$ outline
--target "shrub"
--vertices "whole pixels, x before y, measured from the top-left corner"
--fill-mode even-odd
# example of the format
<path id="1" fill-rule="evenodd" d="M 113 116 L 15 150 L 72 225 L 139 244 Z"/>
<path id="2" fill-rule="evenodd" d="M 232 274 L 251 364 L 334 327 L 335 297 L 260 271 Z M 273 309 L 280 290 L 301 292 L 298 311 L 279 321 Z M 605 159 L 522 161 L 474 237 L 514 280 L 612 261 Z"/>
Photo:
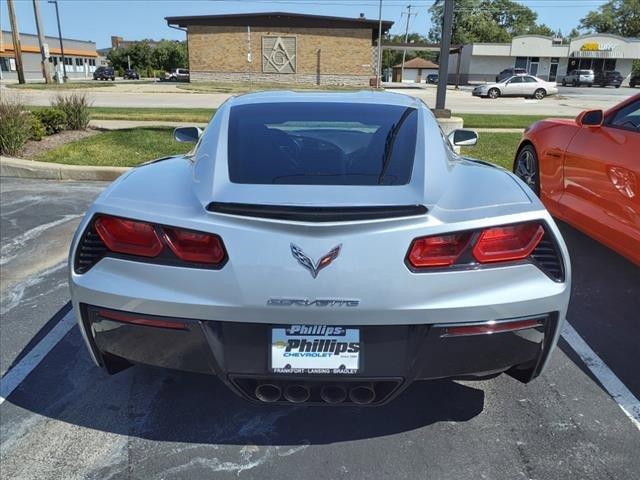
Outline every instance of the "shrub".
<path id="1" fill-rule="evenodd" d="M 44 108 L 33 113 L 41 122 L 45 130 L 46 135 L 51 135 L 64 130 L 67 124 L 67 116 L 65 112 L 58 108 Z"/>
<path id="2" fill-rule="evenodd" d="M 38 117 L 30 112 L 29 113 L 29 120 L 31 127 L 31 132 L 30 139 L 33 140 L 40 141 L 46 135 L 46 131 L 44 126 Z"/>
<path id="3" fill-rule="evenodd" d="M 11 155 L 15 155 L 22 147 L 29 138 L 31 134 L 31 126 L 30 122 L 24 120 L 27 113 L 24 109 L 24 105 L 18 101 L 10 101 L 0 98 L 0 153 Z"/>
<path id="4" fill-rule="evenodd" d="M 90 118 L 90 104 L 85 94 L 83 93 L 72 93 L 66 96 L 59 94 L 53 102 L 52 105 L 62 111 L 66 114 L 66 128 L 73 130 L 85 130 L 89 124 Z"/>

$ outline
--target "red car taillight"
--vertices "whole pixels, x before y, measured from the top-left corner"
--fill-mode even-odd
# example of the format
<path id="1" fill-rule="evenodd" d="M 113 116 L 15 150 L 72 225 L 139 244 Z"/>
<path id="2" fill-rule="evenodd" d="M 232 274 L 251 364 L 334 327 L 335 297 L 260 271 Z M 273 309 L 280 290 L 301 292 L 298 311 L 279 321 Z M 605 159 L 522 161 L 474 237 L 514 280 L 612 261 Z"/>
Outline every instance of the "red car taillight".
<path id="1" fill-rule="evenodd" d="M 174 228 L 163 227 L 166 242 L 177 257 L 184 261 L 191 262 L 209 264 L 217 264 L 223 261 L 226 255 L 221 239 L 216 235 Z"/>
<path id="2" fill-rule="evenodd" d="M 160 254 L 164 247 L 162 242 L 153 226 L 149 223 L 107 216 L 99 216 L 95 222 L 95 230 L 109 250 L 113 252 L 148 257 L 154 257 Z"/>
<path id="3" fill-rule="evenodd" d="M 545 234 L 544 228 L 538 223 L 525 223 L 520 224 L 488 228 L 477 232 L 472 231 L 416 238 L 411 244 L 407 258 L 409 265 L 415 269 L 439 267 L 446 267 L 456 264 L 472 264 L 474 259 L 480 263 L 493 263 L 520 260 L 528 258 L 538 245 Z"/>
<path id="4" fill-rule="evenodd" d="M 221 238 L 217 235 L 174 227 L 163 226 L 140 221 L 104 215 L 100 215 L 94 220 L 93 229 L 104 245 L 102 248 L 114 253 L 149 258 L 161 257 L 157 261 L 168 261 L 174 265 L 176 259 L 183 262 L 214 267 L 221 267 L 227 258 L 225 248 Z M 91 268 L 84 266 L 83 270 Z"/>
<path id="5" fill-rule="evenodd" d="M 534 250 L 544 235 L 544 231 L 543 227 L 536 223 L 523 224 L 490 228 L 483 230 L 473 249 L 473 256 L 481 263 L 486 263 L 519 260 L 527 258 Z"/>
<path id="6" fill-rule="evenodd" d="M 412 243 L 408 257 L 408 261 L 414 268 L 433 267 L 439 267 L 453 265 L 466 248 L 471 237 L 470 233 L 455 234 L 436 236 L 424 237 L 416 239 Z"/>

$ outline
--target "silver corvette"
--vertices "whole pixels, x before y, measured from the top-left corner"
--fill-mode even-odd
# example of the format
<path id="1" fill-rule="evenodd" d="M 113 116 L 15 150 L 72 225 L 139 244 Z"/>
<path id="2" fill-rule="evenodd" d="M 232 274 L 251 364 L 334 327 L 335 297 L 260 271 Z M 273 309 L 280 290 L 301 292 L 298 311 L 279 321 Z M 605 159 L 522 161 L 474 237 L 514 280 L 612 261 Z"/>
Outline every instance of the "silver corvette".
<path id="1" fill-rule="evenodd" d="M 474 144 L 476 133 L 461 129 L 445 137 L 429 109 L 420 100 L 389 93 L 308 93 L 276 92 L 241 95 L 222 104 L 204 132 L 194 128 L 175 129 L 177 140 L 197 142 L 188 155 L 160 159 L 132 170 L 113 183 L 91 206 L 74 237 L 70 254 L 70 282 L 74 312 L 94 363 L 113 373 L 139 363 L 218 376 L 234 393 L 254 402 L 375 405 L 390 401 L 414 381 L 441 378 L 486 378 L 504 372 L 525 383 L 539 375 L 548 362 L 565 317 L 570 293 L 570 269 L 567 249 L 553 220 L 530 189 L 509 171 L 456 155 L 454 145 Z"/>

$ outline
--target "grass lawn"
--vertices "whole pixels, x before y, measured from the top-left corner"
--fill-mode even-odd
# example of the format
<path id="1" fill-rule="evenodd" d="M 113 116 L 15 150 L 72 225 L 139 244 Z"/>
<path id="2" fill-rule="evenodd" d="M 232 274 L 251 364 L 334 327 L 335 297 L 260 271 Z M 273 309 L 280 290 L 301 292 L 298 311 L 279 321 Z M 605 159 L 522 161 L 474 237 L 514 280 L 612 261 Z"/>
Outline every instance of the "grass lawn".
<path id="1" fill-rule="evenodd" d="M 194 83 L 179 83 L 177 87 L 179 89 L 203 93 L 245 93 L 254 92 L 260 90 L 294 90 L 317 91 L 355 91 L 363 90 L 363 87 L 338 86 L 326 85 L 286 85 L 275 83 L 272 84 L 266 83 L 253 84 L 249 82 L 237 83 L 200 82 Z"/>
<path id="2" fill-rule="evenodd" d="M 518 115 L 496 114 L 454 114 L 453 115 L 463 118 L 465 128 L 525 128 L 535 122 L 546 118 L 553 117 L 553 115 Z M 571 117 L 554 116 L 557 118 L 575 118 Z"/>
<path id="3" fill-rule="evenodd" d="M 462 155 L 497 164 L 511 171 L 517 146 L 522 136 L 520 133 L 498 132 L 494 133 L 488 132 L 480 132 L 478 142 L 474 147 L 463 147 L 461 151 Z"/>
<path id="4" fill-rule="evenodd" d="M 35 159 L 42 161 L 78 165 L 109 166 L 117 166 L 130 167 L 151 160 L 165 156 L 187 153 L 194 145 L 187 143 L 179 143 L 173 140 L 171 128 L 155 127 L 129 129 L 109 131 L 66 144 L 40 155 Z"/>
<path id="5" fill-rule="evenodd" d="M 185 153 L 192 148 L 191 144 L 175 142 L 172 137 L 172 129 L 164 127 L 144 127 L 104 132 L 64 145 L 39 155 L 36 160 L 59 163 L 78 165 L 113 166 L 132 166 L 161 157 Z M 477 145 L 473 147 L 465 147 L 461 150 L 463 155 L 495 163 L 510 170 L 517 145 L 521 137 L 520 133 L 494 133 L 482 132 Z"/>
<path id="6" fill-rule="evenodd" d="M 7 88 L 38 90 L 53 90 L 86 89 L 104 87 L 113 87 L 115 82 L 105 81 L 83 81 L 81 82 L 69 82 L 62 84 L 55 83 L 51 84 L 39 83 L 13 84 L 6 84 Z"/>

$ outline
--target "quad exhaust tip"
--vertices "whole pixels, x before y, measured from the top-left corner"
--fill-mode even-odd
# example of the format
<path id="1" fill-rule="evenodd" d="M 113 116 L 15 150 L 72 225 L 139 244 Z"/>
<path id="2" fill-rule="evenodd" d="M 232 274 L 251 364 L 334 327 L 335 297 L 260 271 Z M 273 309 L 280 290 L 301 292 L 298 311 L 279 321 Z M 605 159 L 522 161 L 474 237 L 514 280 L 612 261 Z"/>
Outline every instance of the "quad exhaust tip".
<path id="1" fill-rule="evenodd" d="M 349 398 L 353 403 L 361 405 L 366 405 L 372 403 L 374 400 L 376 395 L 372 384 L 366 384 L 362 385 L 358 385 L 353 387 L 349 390 Z"/>
<path id="2" fill-rule="evenodd" d="M 275 402 L 279 400 L 282 394 L 282 389 L 277 385 L 268 383 L 264 383 L 258 385 L 255 390 L 255 396 L 261 401 L 267 403 L 271 403 Z"/>
<path id="3" fill-rule="evenodd" d="M 343 402 L 347 397 L 347 391 L 343 386 L 339 385 L 326 385 L 321 388 L 320 395 L 322 400 L 327 403 L 334 404 Z"/>
<path id="4" fill-rule="evenodd" d="M 284 398 L 292 403 L 303 403 L 307 401 L 310 397 L 310 389 L 306 385 L 298 384 L 292 384 L 287 386 L 284 390 Z"/>

